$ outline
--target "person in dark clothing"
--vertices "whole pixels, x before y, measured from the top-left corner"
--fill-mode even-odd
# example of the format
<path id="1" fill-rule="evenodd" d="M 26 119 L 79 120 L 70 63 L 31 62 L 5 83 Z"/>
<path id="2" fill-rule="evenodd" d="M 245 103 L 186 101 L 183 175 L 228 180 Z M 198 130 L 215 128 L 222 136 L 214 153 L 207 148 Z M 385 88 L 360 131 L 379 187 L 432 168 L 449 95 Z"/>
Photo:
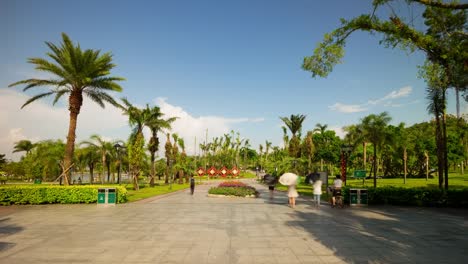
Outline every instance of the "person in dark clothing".
<path id="1" fill-rule="evenodd" d="M 190 185 L 191 195 L 195 194 L 194 193 L 195 185 L 195 180 L 193 176 L 191 176 L 190 181 Z"/>

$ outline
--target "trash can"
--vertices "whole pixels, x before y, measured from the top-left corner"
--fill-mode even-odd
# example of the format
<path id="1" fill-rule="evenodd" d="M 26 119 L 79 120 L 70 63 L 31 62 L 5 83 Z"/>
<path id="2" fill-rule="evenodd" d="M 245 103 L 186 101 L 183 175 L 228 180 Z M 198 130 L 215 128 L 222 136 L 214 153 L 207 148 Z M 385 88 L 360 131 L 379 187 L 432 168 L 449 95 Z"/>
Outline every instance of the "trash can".
<path id="1" fill-rule="evenodd" d="M 42 182 L 43 181 L 39 178 L 37 178 L 34 180 L 34 184 L 41 184 Z"/>
<path id="2" fill-rule="evenodd" d="M 350 205 L 353 206 L 367 205 L 368 203 L 368 194 L 367 189 L 350 189 L 349 191 L 350 201 Z"/>
<path id="3" fill-rule="evenodd" d="M 100 205 L 115 205 L 116 203 L 117 197 L 117 193 L 115 188 L 99 188 L 98 191 L 98 199 L 97 204 Z"/>

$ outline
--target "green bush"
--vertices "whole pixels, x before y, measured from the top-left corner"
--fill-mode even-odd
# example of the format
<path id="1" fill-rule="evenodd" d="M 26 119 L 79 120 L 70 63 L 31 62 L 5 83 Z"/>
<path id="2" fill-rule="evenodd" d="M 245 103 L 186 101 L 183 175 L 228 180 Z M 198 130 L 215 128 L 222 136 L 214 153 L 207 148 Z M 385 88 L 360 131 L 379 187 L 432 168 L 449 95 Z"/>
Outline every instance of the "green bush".
<path id="1" fill-rule="evenodd" d="M 420 206 L 441 207 L 468 207 L 468 188 L 458 189 L 450 189 L 447 191 L 437 188 L 419 187 L 410 188 L 386 186 L 384 187 L 368 188 L 368 202 L 375 205 L 379 204 L 400 205 Z M 349 189 L 354 187 L 343 187 L 344 198 L 349 204 Z"/>
<path id="2" fill-rule="evenodd" d="M 20 186 L 17 185 L 11 186 L 0 187 L 0 205 L 23 204 L 46 204 L 59 203 L 63 204 L 80 203 L 97 203 L 97 198 L 98 188 L 102 188 L 105 186 L 95 186 L 91 185 L 81 186 L 65 186 L 43 185 L 30 185 Z M 117 203 L 125 203 L 127 200 L 127 189 L 121 186 L 111 188 L 117 188 Z"/>
<path id="3" fill-rule="evenodd" d="M 238 196 L 243 197 L 253 195 L 257 197 L 258 193 L 255 188 L 248 186 L 246 187 L 213 187 L 209 189 L 208 193 L 211 194 L 221 195 L 232 196 Z"/>

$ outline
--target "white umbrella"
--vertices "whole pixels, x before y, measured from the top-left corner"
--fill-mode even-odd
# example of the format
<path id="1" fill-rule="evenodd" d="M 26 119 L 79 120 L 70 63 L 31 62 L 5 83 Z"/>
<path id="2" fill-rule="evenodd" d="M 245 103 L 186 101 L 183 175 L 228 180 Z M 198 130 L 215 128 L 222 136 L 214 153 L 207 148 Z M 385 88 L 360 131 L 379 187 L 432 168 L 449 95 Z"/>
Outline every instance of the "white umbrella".
<path id="1" fill-rule="evenodd" d="M 296 174 L 292 173 L 285 173 L 279 178 L 279 182 L 283 185 L 289 186 L 291 185 L 295 185 L 297 184 L 298 176 Z"/>

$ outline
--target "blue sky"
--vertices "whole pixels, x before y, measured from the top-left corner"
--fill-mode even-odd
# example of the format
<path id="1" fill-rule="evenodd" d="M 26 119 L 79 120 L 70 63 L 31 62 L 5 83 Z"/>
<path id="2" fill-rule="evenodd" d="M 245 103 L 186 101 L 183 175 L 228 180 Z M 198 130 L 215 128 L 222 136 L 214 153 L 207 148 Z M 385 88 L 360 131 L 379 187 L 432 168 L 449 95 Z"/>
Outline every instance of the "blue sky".
<path id="1" fill-rule="evenodd" d="M 28 110 L 17 110 L 27 97 L 18 89 L 4 89 L 12 82 L 31 77 L 41 77 L 45 74 L 36 72 L 25 62 L 28 57 L 43 57 L 48 50 L 43 41 L 60 42 L 60 32 L 65 32 L 83 47 L 113 52 L 117 66 L 112 74 L 128 79 L 121 83 L 125 91 L 120 95 L 139 105 L 158 103 L 167 114 L 181 117 L 173 131 L 185 137 L 186 145 L 192 146 L 195 136 L 199 142 L 208 127 L 209 138 L 221 135 L 232 129 L 241 133 L 241 137 L 249 138 L 255 148 L 266 140 L 272 141 L 274 145 L 280 145 L 282 136 L 280 116 L 295 114 L 306 114 L 303 131 L 311 130 L 318 123 L 327 124 L 338 131 L 343 126 L 355 123 L 368 114 L 389 111 L 394 123 L 404 122 L 410 125 L 431 118 L 426 112 L 425 82 L 417 78 L 417 66 L 425 60 L 422 53 L 409 54 L 400 50 L 387 49 L 378 45 L 379 37 L 357 32 L 349 39 L 343 64 L 337 66 L 328 78 L 316 79 L 300 68 L 303 58 L 310 55 L 324 34 L 339 26 L 339 18 L 351 18 L 371 11 L 371 1 L 354 0 L 310 1 L 62 1 L 0 1 L 0 58 L 0 105 L 0 153 L 11 152 L 12 141 L 24 138 L 39 140 L 52 137 L 65 139 L 68 121 L 63 103 L 53 107 L 46 101 Z M 129 129 L 115 108 L 102 110 L 88 103 L 79 118 L 77 136 L 80 141 L 97 132 L 110 139 L 127 138 Z M 451 93 L 449 112 L 455 112 Z M 465 101 L 461 110 L 468 112 Z M 406 10 L 404 5 L 396 8 Z"/>

